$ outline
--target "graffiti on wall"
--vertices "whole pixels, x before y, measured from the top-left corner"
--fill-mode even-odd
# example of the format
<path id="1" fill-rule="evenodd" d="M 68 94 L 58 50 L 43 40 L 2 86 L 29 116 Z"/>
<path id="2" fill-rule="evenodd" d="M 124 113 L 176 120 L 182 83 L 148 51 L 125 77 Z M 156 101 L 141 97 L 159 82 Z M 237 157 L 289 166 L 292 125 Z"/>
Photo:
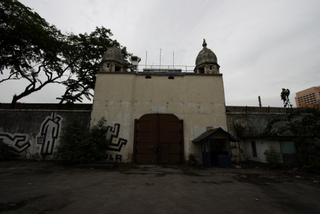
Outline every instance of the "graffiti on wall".
<path id="1" fill-rule="evenodd" d="M 120 126 L 118 123 L 113 126 L 115 127 L 108 126 L 107 131 L 107 140 L 108 138 L 110 142 L 109 147 L 107 150 L 107 151 L 120 152 L 124 145 L 125 146 L 127 144 L 127 140 L 123 138 L 119 138 Z M 122 161 L 122 155 L 117 155 L 113 156 L 112 154 L 107 154 L 106 158 L 107 160 L 111 160 Z"/>
<path id="2" fill-rule="evenodd" d="M 23 152 L 25 150 L 31 146 L 30 141 L 29 143 L 29 138 L 30 138 L 28 134 L 14 134 L 4 133 L 0 133 L 0 140 L 1 140 L 5 143 L 14 148 L 19 153 Z"/>
<path id="3" fill-rule="evenodd" d="M 54 145 L 59 136 L 60 132 L 61 123 L 62 117 L 58 115 L 55 116 L 53 112 L 52 115 L 47 117 L 42 123 L 40 127 L 40 131 L 36 139 L 37 139 L 37 144 L 41 145 L 41 147 L 40 152 L 44 154 L 52 154 L 53 152 Z M 32 145 L 29 141 L 30 137 L 28 134 L 23 134 L 15 133 L 17 134 L 4 133 L 0 133 L 0 140 L 16 149 L 18 153 L 20 153 L 24 151 Z"/>
<path id="4" fill-rule="evenodd" d="M 42 123 L 40 127 L 40 131 L 37 137 L 37 144 L 41 145 L 40 152 L 42 154 L 52 154 L 56 140 L 58 139 L 60 134 L 62 117 L 53 113 L 52 114 L 52 115 L 47 117 Z"/>
<path id="5" fill-rule="evenodd" d="M 120 161 L 121 163 L 122 159 L 122 155 L 118 155 L 108 154 L 106 156 L 106 160 L 113 161 Z"/>

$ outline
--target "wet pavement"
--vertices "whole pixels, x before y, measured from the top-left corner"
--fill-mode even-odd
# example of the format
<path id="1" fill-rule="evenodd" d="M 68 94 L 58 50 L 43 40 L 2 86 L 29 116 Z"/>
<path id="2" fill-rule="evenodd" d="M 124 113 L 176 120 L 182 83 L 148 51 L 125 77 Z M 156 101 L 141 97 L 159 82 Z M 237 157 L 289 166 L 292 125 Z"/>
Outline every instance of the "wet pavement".
<path id="1" fill-rule="evenodd" d="M 92 168 L 84 168 L 66 167 L 48 162 L 14 161 L 0 161 L 0 212 L 5 213 L 112 213 L 240 213 L 320 213 L 320 184 L 311 179 L 304 180 L 296 176 L 289 176 L 285 174 L 257 169 L 226 169 L 214 168 L 202 170 L 186 170 L 157 166 L 141 166 L 137 169 L 115 170 L 107 170 Z"/>

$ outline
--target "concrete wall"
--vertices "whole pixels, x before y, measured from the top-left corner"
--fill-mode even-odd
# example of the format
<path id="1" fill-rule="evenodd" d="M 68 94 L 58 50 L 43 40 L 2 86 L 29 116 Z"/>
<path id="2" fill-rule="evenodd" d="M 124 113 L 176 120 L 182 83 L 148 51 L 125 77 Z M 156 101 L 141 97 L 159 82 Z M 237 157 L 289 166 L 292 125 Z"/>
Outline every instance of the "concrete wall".
<path id="1" fill-rule="evenodd" d="M 280 144 L 280 140 L 276 138 L 273 139 L 269 136 L 263 136 L 262 134 L 266 127 L 268 122 L 272 119 L 276 117 L 281 117 L 286 115 L 288 109 L 284 108 L 266 107 L 255 107 L 237 106 L 233 107 L 229 105 L 226 109 L 228 129 L 232 135 L 237 136 L 235 128 L 235 124 L 241 125 L 245 129 L 240 143 L 232 143 L 231 146 L 233 148 L 232 152 L 240 157 L 241 161 L 251 160 L 261 162 L 266 162 L 265 159 L 264 151 L 267 150 L 272 146 L 278 151 L 281 152 Z M 251 145 L 251 141 L 256 141 L 257 157 L 253 157 Z"/>
<path id="2" fill-rule="evenodd" d="M 32 110 L 30 109 L 47 110 L 90 110 L 90 112 L 92 108 L 92 104 L 67 104 L 47 103 L 16 103 L 14 109 L 27 109 Z M 11 109 L 11 104 L 9 103 L 0 103 L 0 109 Z"/>
<path id="3" fill-rule="evenodd" d="M 75 116 L 79 117 L 81 121 L 89 126 L 90 118 L 92 114 L 91 125 L 96 123 L 103 116 L 107 119 L 108 131 L 107 137 L 112 140 L 112 146 L 107 156 L 107 160 L 130 161 L 133 150 L 134 120 L 139 119 L 142 115 L 150 113 L 172 113 L 184 122 L 185 157 L 190 154 L 202 155 L 198 145 L 194 145 L 191 141 L 205 131 L 207 126 L 221 127 L 237 137 L 233 124 L 239 124 L 246 128 L 240 143 L 231 141 L 231 150 L 233 155 L 238 155 L 240 161 L 251 160 L 265 162 L 264 152 L 271 146 L 280 151 L 280 141 L 289 139 L 272 139 L 260 136 L 269 120 L 275 117 L 284 116 L 288 110 L 284 108 L 265 108 L 240 106 L 236 107 L 232 106 L 224 107 L 224 94 L 216 88 L 223 87 L 221 75 L 214 76 L 202 75 L 197 76 L 191 75 L 176 75 L 172 81 L 165 75 L 152 75 L 150 79 L 145 79 L 145 75 L 126 74 L 120 75 L 109 75 L 105 73 L 98 79 L 97 90 L 102 91 L 95 94 L 94 104 L 82 104 L 71 107 L 54 104 L 18 104 L 16 109 L 9 109 L 10 104 L 0 104 L 0 138 L 6 143 L 16 148 L 24 158 L 40 157 L 42 153 L 47 155 L 49 159 L 59 144 L 59 139 L 62 130 L 69 119 Z M 252 157 L 251 140 L 256 142 L 258 157 Z M 195 88 L 202 83 L 202 87 Z M 118 83 L 125 82 L 125 84 Z"/>
<path id="4" fill-rule="evenodd" d="M 63 110 L 29 109 L 16 109 L 12 110 L 8 109 L 0 109 L 0 138 L 7 144 L 17 149 L 23 158 L 32 159 L 37 159 L 44 155 L 50 159 L 57 148 L 62 131 L 64 127 L 71 118 L 78 117 L 83 124 L 87 124 L 89 127 L 91 110 Z"/>
<path id="5" fill-rule="evenodd" d="M 283 116 L 287 113 L 287 109 L 283 108 L 267 107 L 244 107 L 235 106 L 237 107 L 227 106 L 226 109 L 228 129 L 231 134 L 236 135 L 235 128 L 235 124 L 239 124 L 245 128 L 244 137 L 258 136 L 264 131 L 268 122 L 272 119 L 279 116 Z"/>
<path id="6" fill-rule="evenodd" d="M 130 161 L 133 149 L 134 120 L 148 113 L 171 113 L 184 120 L 185 156 L 192 153 L 201 156 L 201 150 L 190 141 L 206 130 L 206 126 L 222 127 L 233 135 L 237 135 L 234 128 L 234 124 L 240 124 L 246 129 L 240 143 L 231 141 L 231 153 L 239 156 L 240 161 L 251 160 L 265 162 L 264 151 L 272 146 L 280 152 L 280 143 L 285 139 L 271 139 L 260 136 L 269 120 L 286 114 L 286 109 L 282 108 L 236 107 L 228 106 L 224 108 L 224 96 L 220 93 L 211 93 L 215 87 L 222 87 L 221 83 L 222 79 L 216 81 L 201 75 L 199 81 L 211 85 L 207 90 L 192 90 L 198 83 L 192 80 L 194 76 L 175 76 L 175 80 L 171 80 L 166 76 L 154 76 L 150 79 L 145 79 L 145 75 L 103 75 L 107 78 L 99 84 L 109 84 L 109 89 L 95 95 L 94 104 L 76 105 L 72 107 L 50 104 L 17 104 L 18 109 L 9 109 L 9 104 L 0 104 L 0 139 L 18 150 L 23 158 L 39 158 L 44 153 L 50 159 L 59 144 L 59 138 L 64 127 L 71 118 L 77 116 L 85 125 L 94 124 L 103 116 L 107 119 L 108 131 L 107 137 L 113 141 L 107 156 L 107 160 Z M 251 141 L 256 141 L 257 157 L 252 156 Z M 114 84 L 118 81 L 128 81 L 125 85 Z M 189 94 L 179 92 L 185 89 Z M 206 99 L 212 94 L 212 100 Z M 124 94 L 118 91 L 124 89 Z M 171 93 L 173 90 L 180 93 Z M 113 100 L 107 100 L 110 96 Z M 91 113 L 94 118 L 90 119 Z M 160 88 L 159 83 L 164 86 Z"/>
<path id="7" fill-rule="evenodd" d="M 222 74 L 208 75 L 193 74 L 171 75 L 123 73 L 98 73 L 96 83 L 92 113 L 92 125 L 96 124 L 101 117 L 105 117 L 111 127 L 118 125 L 120 131 L 118 137 L 126 140 L 127 144 L 123 145 L 120 151 L 112 152 L 113 155 L 121 155 L 123 160 L 130 161 L 131 154 L 133 153 L 134 129 L 134 120 L 146 114 L 153 113 L 155 114 L 168 113 L 176 115 L 179 119 L 184 121 L 184 153 L 185 157 L 193 153 L 201 153 L 199 146 L 193 144 L 191 141 L 205 131 L 207 126 L 220 127 L 227 131 L 227 126 L 225 110 L 225 103 Z"/>
<path id="8" fill-rule="evenodd" d="M 266 163 L 266 158 L 264 154 L 265 151 L 270 149 L 270 145 L 271 146 L 277 151 L 280 153 L 281 153 L 281 149 L 280 142 L 276 140 L 257 139 L 253 139 L 249 140 L 245 140 L 244 142 L 246 147 L 247 155 L 247 159 L 253 161 L 261 162 Z M 254 157 L 253 155 L 251 143 L 253 141 L 254 141 L 256 145 L 257 155 L 257 157 Z"/>

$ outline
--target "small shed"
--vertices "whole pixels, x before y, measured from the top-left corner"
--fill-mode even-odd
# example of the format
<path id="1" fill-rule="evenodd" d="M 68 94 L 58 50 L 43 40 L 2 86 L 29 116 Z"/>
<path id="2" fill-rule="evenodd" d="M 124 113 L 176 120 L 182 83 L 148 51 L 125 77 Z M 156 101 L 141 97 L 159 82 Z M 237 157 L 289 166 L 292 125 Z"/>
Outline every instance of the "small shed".
<path id="1" fill-rule="evenodd" d="M 209 129 L 205 132 L 200 135 L 191 142 L 198 144 L 201 144 L 202 158 L 203 165 L 208 166 L 206 167 L 218 166 L 222 168 L 226 168 L 231 167 L 231 156 L 230 141 L 239 142 L 237 138 L 233 136 L 229 133 L 225 131 L 221 127 L 213 129 Z"/>

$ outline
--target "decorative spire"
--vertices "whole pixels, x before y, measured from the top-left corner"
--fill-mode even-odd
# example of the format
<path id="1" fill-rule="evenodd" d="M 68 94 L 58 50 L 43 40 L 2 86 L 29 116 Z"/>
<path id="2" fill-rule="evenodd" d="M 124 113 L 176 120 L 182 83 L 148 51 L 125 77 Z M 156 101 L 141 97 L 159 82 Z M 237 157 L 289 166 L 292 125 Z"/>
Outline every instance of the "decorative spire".
<path id="1" fill-rule="evenodd" d="M 201 45 L 205 48 L 207 45 L 206 41 L 205 40 L 204 38 L 203 40 L 203 44 Z"/>
<path id="2" fill-rule="evenodd" d="M 118 43 L 117 40 L 114 40 L 113 43 L 113 47 L 118 47 Z"/>

